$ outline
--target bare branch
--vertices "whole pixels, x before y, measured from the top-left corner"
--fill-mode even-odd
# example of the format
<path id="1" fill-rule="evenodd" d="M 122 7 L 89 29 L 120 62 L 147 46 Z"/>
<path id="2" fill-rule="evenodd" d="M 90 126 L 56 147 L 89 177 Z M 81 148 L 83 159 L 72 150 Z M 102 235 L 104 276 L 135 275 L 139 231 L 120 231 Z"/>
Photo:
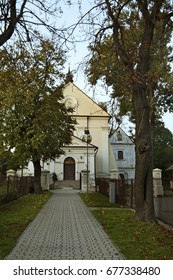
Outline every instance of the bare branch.
<path id="1" fill-rule="evenodd" d="M 10 39 L 13 34 L 17 29 L 18 24 L 23 28 L 25 32 L 21 35 L 23 36 L 25 34 L 28 39 L 30 34 L 28 32 L 36 26 L 41 26 L 45 28 L 52 33 L 59 32 L 59 29 L 55 28 L 52 23 L 53 18 L 57 18 L 58 14 L 60 14 L 61 10 L 58 5 L 60 0 L 52 1 L 52 2 L 44 0 L 43 1 L 37 0 L 26 0 L 22 1 L 12 0 L 2 0 L 0 3 L 0 46 L 1 46 Z"/>
<path id="2" fill-rule="evenodd" d="M 120 26 L 119 25 L 118 20 L 115 15 L 114 11 L 112 10 L 111 5 L 109 0 L 106 0 L 106 3 L 109 17 L 110 17 L 113 23 L 113 36 L 117 53 L 119 54 L 125 66 L 127 66 L 132 72 L 132 63 L 131 63 L 129 58 L 125 50 L 120 42 L 119 35 Z M 128 0 L 127 3 L 129 2 Z"/>

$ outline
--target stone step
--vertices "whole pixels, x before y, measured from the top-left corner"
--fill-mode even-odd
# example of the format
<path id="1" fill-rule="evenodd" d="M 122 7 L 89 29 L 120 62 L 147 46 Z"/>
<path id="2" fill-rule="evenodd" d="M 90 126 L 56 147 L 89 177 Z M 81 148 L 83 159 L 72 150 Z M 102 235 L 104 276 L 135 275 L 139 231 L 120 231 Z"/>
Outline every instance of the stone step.
<path id="1" fill-rule="evenodd" d="M 64 180 L 62 181 L 57 181 L 54 186 L 54 189 L 71 188 L 76 189 L 80 189 L 80 181 L 78 180 Z"/>

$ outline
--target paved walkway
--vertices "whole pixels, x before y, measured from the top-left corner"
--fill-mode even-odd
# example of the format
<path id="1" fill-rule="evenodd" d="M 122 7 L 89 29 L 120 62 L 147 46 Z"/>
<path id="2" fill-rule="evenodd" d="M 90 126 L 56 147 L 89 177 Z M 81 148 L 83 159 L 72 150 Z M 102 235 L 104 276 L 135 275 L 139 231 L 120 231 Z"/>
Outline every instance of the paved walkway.
<path id="1" fill-rule="evenodd" d="M 86 207 L 82 200 L 75 190 L 69 189 L 55 190 L 46 205 L 41 210 L 33 222 L 26 229 L 19 239 L 17 245 L 6 259 L 11 260 L 17 259 L 24 260 L 34 259 L 39 260 L 39 259 L 48 260 L 79 260 L 86 259 L 84 260 L 123 259 L 123 257 L 112 243 L 92 214 L 88 207 Z"/>

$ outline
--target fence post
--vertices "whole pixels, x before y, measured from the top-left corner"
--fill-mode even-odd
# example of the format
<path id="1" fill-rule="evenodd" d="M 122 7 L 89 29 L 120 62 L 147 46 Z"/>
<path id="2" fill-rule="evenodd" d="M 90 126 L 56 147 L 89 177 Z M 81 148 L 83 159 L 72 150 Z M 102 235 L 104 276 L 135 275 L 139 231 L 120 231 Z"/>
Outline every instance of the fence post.
<path id="1" fill-rule="evenodd" d="M 89 187 L 89 182 L 87 180 L 88 177 L 89 179 L 89 173 L 90 171 L 85 170 L 81 170 L 81 191 L 84 192 L 89 192 L 90 186 Z M 87 184 L 88 183 L 88 187 Z"/>
<path id="2" fill-rule="evenodd" d="M 11 176 L 15 176 L 15 172 L 16 173 L 14 170 L 10 169 L 11 170 L 7 170 L 6 173 L 7 177 Z"/>
<path id="3" fill-rule="evenodd" d="M 10 177 L 8 175 L 7 180 L 7 195 L 9 193 L 9 189 L 10 181 Z"/>
<path id="4" fill-rule="evenodd" d="M 131 193 L 130 202 L 130 206 L 131 210 L 133 207 L 133 203 L 134 189 L 133 190 L 134 186 L 133 182 L 134 184 L 133 179 L 131 179 Z"/>
<path id="5" fill-rule="evenodd" d="M 51 173 L 47 170 L 42 170 L 41 175 L 41 184 L 42 190 L 49 190 L 49 173 Z"/>
<path id="6" fill-rule="evenodd" d="M 115 204 L 115 182 L 109 182 L 109 202 L 113 204 L 114 202 Z"/>
<path id="7" fill-rule="evenodd" d="M 16 172 L 13 170 L 11 169 L 6 171 L 7 185 L 7 195 L 9 192 L 10 186 L 10 182 L 13 181 L 15 180 L 13 180 Z"/>
<path id="8" fill-rule="evenodd" d="M 119 177 L 119 171 L 115 169 L 111 169 L 113 170 L 110 170 L 110 179 L 118 179 Z"/>
<path id="9" fill-rule="evenodd" d="M 153 191 L 154 197 L 163 196 L 163 192 L 162 177 L 162 170 L 157 168 L 155 169 L 153 169 L 153 186 L 154 190 Z"/>

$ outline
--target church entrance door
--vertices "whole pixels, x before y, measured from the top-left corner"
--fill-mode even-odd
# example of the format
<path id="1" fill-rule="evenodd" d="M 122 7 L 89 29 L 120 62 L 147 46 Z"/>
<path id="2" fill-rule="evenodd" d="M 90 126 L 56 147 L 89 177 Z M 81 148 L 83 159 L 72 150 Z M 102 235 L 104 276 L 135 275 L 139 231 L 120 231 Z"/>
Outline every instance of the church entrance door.
<path id="1" fill-rule="evenodd" d="M 75 180 L 75 160 L 71 157 L 67 157 L 64 161 L 64 180 Z"/>

